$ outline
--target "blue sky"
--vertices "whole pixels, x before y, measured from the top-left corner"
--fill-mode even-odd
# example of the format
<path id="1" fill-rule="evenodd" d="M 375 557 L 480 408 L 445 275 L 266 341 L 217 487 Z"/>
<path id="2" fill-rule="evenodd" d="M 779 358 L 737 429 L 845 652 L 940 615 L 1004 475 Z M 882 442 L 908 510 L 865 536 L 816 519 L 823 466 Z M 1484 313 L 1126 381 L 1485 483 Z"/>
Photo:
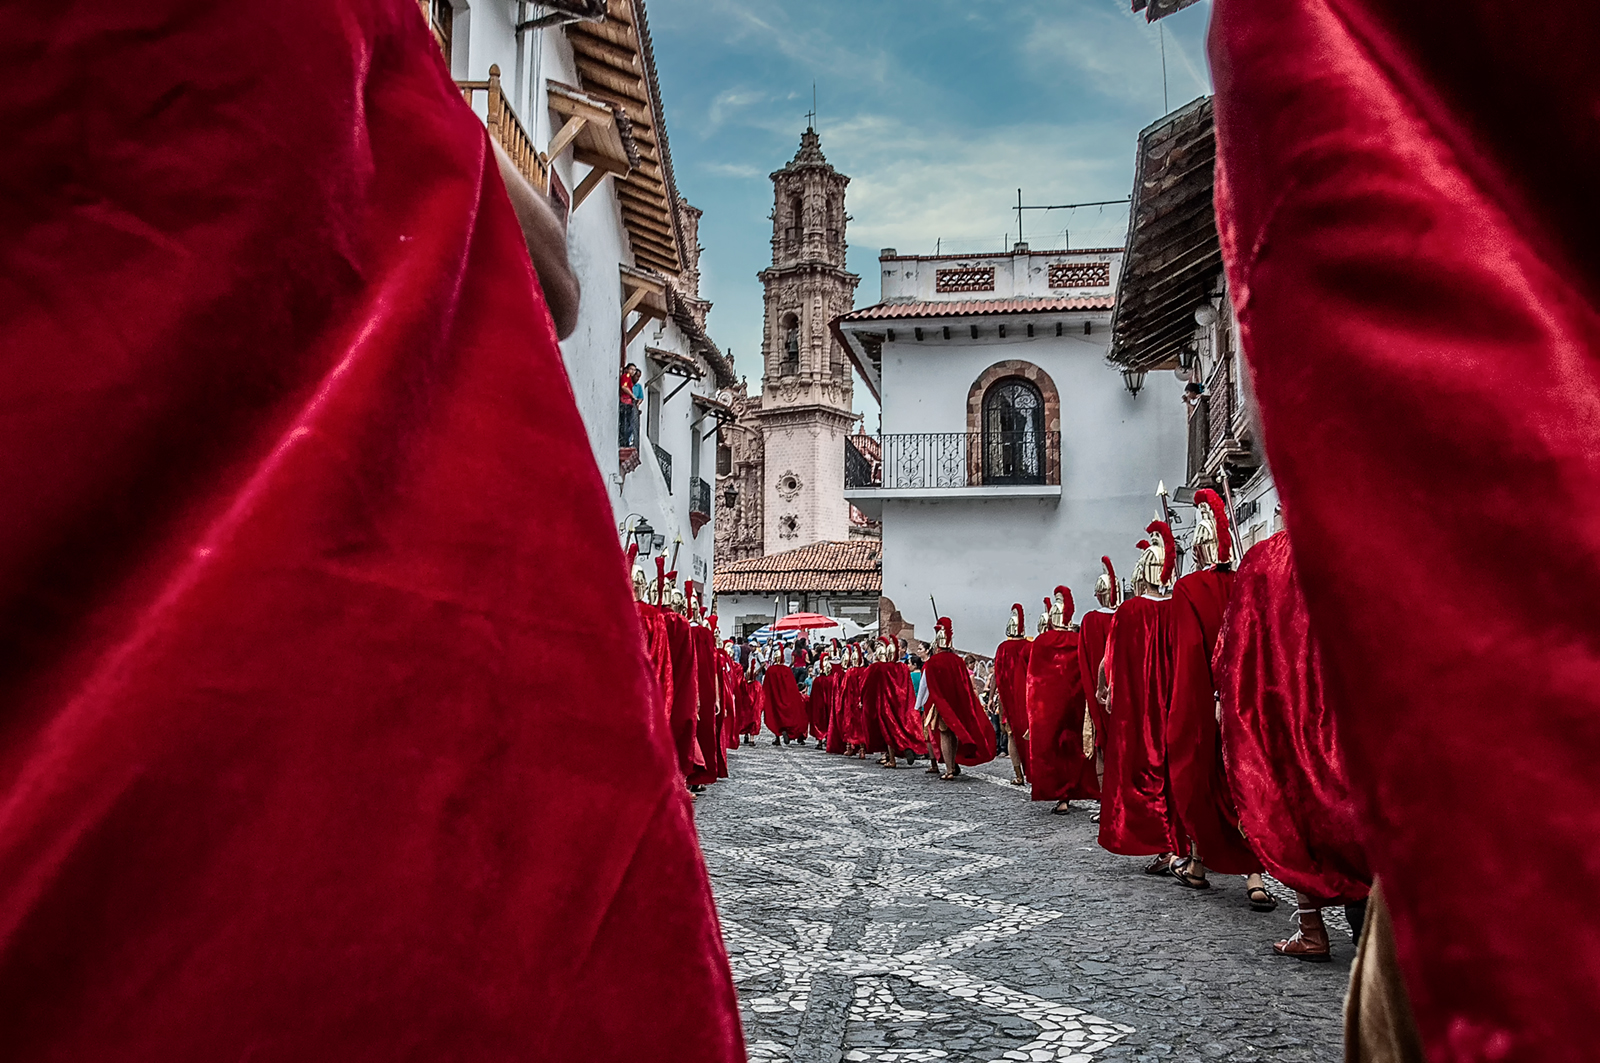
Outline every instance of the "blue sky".
<path id="1" fill-rule="evenodd" d="M 829 161 L 852 178 L 847 198 L 851 269 L 862 277 L 857 306 L 878 301 L 878 249 L 931 254 L 940 239 L 946 251 L 998 251 L 1016 236 L 1016 188 L 1028 203 L 1058 204 L 1121 198 L 1130 194 L 1136 133 L 1164 113 L 1159 29 L 1129 11 L 1127 0 L 650 0 L 649 13 L 677 181 L 681 192 L 706 213 L 701 225 L 703 295 L 715 302 L 709 330 L 743 374 L 758 378 L 763 292 L 755 274 L 770 262 L 771 173 L 793 157 L 817 83 L 819 132 Z M 1172 110 L 1211 90 L 1203 43 L 1210 0 L 1161 22 L 1165 32 L 1167 92 Z M 1068 227 L 1072 246 L 1120 246 L 1126 234 L 1125 206 L 1065 212 L 1030 212 L 1024 224 L 1032 247 L 1060 247 Z M 872 401 L 858 386 L 858 410 Z"/>

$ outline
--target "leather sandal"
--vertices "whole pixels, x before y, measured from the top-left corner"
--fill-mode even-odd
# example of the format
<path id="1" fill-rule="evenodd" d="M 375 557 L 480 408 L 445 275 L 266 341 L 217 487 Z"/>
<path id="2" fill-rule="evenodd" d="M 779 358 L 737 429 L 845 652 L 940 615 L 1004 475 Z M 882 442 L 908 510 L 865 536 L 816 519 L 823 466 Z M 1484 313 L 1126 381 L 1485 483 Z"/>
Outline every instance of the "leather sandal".
<path id="1" fill-rule="evenodd" d="M 1247 896 L 1252 910 L 1263 912 L 1270 912 L 1276 910 L 1279 902 L 1264 886 L 1252 886 L 1247 888 Z"/>
<path id="2" fill-rule="evenodd" d="M 1171 854 L 1164 853 L 1158 855 L 1144 870 L 1144 874 L 1154 876 L 1163 876 L 1171 873 L 1175 862 L 1175 857 Z"/>
<path id="3" fill-rule="evenodd" d="M 1192 869 L 1196 862 L 1191 859 L 1180 863 L 1174 862 L 1171 869 L 1171 875 L 1184 887 L 1195 890 L 1207 890 L 1211 888 L 1209 883 L 1203 872 L 1197 875 L 1193 873 Z"/>

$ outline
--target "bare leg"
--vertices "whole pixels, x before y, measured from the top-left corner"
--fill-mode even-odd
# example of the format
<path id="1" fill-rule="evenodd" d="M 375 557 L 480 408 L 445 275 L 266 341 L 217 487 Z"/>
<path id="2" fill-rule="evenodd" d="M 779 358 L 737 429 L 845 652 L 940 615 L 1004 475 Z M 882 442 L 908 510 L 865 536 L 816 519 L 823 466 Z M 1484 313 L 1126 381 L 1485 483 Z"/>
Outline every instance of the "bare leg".
<path id="1" fill-rule="evenodd" d="M 928 753 L 930 764 L 927 773 L 936 775 L 940 774 L 939 759 L 939 754 L 935 739 L 932 734 L 927 735 L 928 747 Z"/>
<path id="2" fill-rule="evenodd" d="M 1275 943 L 1272 949 L 1280 955 L 1313 962 L 1326 962 L 1331 954 L 1329 941 L 1317 902 L 1303 893 L 1297 893 L 1297 931 L 1289 939 Z"/>
<path id="3" fill-rule="evenodd" d="M 939 745 L 945 760 L 945 772 L 941 777 L 949 781 L 959 776 L 961 770 L 956 762 L 957 741 L 952 731 L 942 730 L 939 733 Z"/>
<path id="4" fill-rule="evenodd" d="M 1278 901 L 1265 887 L 1263 873 L 1257 872 L 1247 876 L 1246 883 L 1247 896 L 1253 910 L 1267 912 L 1275 910 L 1278 906 Z"/>
<path id="5" fill-rule="evenodd" d="M 1014 774 L 1013 786 L 1022 786 L 1026 784 L 1022 762 L 1018 754 L 1018 747 L 1014 737 L 1008 749 L 1008 755 L 1012 761 Z"/>

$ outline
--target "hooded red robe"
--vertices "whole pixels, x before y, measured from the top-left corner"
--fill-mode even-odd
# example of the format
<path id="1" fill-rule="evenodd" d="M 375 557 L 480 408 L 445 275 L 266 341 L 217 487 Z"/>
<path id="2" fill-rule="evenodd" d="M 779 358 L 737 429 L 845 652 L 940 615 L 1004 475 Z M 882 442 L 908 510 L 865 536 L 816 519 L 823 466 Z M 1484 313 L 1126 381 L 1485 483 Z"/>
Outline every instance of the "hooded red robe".
<path id="1" fill-rule="evenodd" d="M 924 665 L 922 682 L 928 689 L 928 702 L 938 708 L 940 720 L 957 739 L 956 761 L 959 765 L 974 766 L 992 761 L 996 754 L 996 736 L 992 725 L 973 688 L 971 676 L 960 653 L 947 650 L 933 653 Z"/>
<path id="2" fill-rule="evenodd" d="M 725 753 L 720 733 L 720 715 L 718 663 L 714 634 L 710 628 L 691 624 L 691 638 L 693 643 L 697 692 L 696 743 L 704 761 L 688 774 L 687 781 L 695 785 L 709 785 L 727 775 Z"/>
<path id="3" fill-rule="evenodd" d="M 1079 659 L 1085 702 L 1093 724 L 1095 750 L 1103 754 L 1109 730 L 1109 720 L 1105 708 L 1097 699 L 1098 678 L 1105 655 L 1108 638 L 1115 613 L 1113 609 L 1097 608 L 1084 614 L 1080 621 L 1079 640 Z"/>
<path id="4" fill-rule="evenodd" d="M 668 707 L 670 727 L 681 771 L 686 778 L 698 767 L 705 767 L 705 759 L 698 740 L 697 725 L 699 710 L 699 669 L 695 659 L 693 627 L 685 617 L 669 609 L 661 609 L 661 615 L 666 627 L 668 648 L 672 672 L 672 698 Z"/>
<path id="5" fill-rule="evenodd" d="M 1028 729 L 1027 692 L 1028 669 L 1032 643 L 1026 638 L 1008 639 L 998 646 L 994 658 L 994 683 L 1010 733 L 1008 740 L 1013 755 L 1024 768 L 1031 771 L 1026 733 Z"/>
<path id="6" fill-rule="evenodd" d="M 1029 750 L 1028 773 L 1033 801 L 1056 801 L 1072 799 L 1097 799 L 1100 795 L 1094 760 L 1084 756 L 1082 748 L 1083 719 L 1086 709 L 1079 658 L 1079 637 L 1077 632 L 1051 629 L 1039 634 L 1032 643 L 1026 678 Z"/>
<path id="7" fill-rule="evenodd" d="M 1125 855 L 1146 855 L 1185 851 L 1171 811 L 1167 777 L 1164 710 L 1170 692 L 1172 600 L 1138 596 L 1123 603 L 1115 614 L 1108 639 L 1106 658 L 1110 683 L 1109 722 L 1099 842 L 1108 851 Z"/>
<path id="8" fill-rule="evenodd" d="M 1594 1057 L 1594 1016 L 1600 1013 L 1600 925 L 1588 890 L 1600 820 L 1600 622 L 1600 525 L 1594 518 L 1600 491 L 1600 225 L 1590 179 L 1600 162 L 1595 116 L 1600 95 L 1600 23 L 1583 4 L 1289 0 L 1270 6 L 1221 0 L 1213 21 L 1223 247 L 1274 470 L 1366 834 L 1367 851 L 1382 882 L 1414 1014 L 1431 1060 L 1579 1061 Z"/>
<path id="9" fill-rule="evenodd" d="M 1173 813 L 1206 868 L 1225 874 L 1250 874 L 1262 871 L 1262 863 L 1243 838 L 1224 766 L 1218 726 L 1216 688 L 1211 662 L 1234 576 L 1232 572 L 1211 567 L 1182 577 L 1173 587 L 1173 671 L 1166 725 L 1167 758 Z"/>
<path id="10" fill-rule="evenodd" d="M 808 722 L 805 706 L 792 669 L 784 664 L 775 662 L 766 671 L 763 682 L 765 697 L 765 722 L 768 729 L 776 736 L 803 740 L 807 734 Z"/>
<path id="11" fill-rule="evenodd" d="M 0 795 L 0 1054 L 13 1061 L 339 1060 L 636 1061 L 642 1043 L 665 1059 L 743 1060 L 738 1011 L 690 811 L 651 680 L 607 496 L 487 134 L 452 82 L 414 0 L 132 0 L 114 5 L 64 0 L 8 9 L 0 66 L 0 337 L 6 396 L 0 427 L 6 520 L 0 530 Z M 562 756 L 580 737 L 604 755 Z"/>
<path id="12" fill-rule="evenodd" d="M 1287 534 L 1280 532 L 1257 545 L 1245 557 L 1236 577 L 1214 658 L 1223 714 L 1221 736 L 1234 802 L 1251 846 L 1275 878 L 1324 904 L 1349 903 L 1366 897 L 1372 880 L 1340 739 L 1340 720 L 1327 699 L 1321 649 L 1311 632 Z"/>

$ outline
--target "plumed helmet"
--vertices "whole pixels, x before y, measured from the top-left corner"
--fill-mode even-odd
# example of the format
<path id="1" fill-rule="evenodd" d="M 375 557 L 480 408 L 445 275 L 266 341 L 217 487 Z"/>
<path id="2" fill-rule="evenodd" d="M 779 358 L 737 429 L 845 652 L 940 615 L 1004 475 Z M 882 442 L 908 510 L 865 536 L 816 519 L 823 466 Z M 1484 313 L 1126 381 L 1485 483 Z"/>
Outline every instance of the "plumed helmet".
<path id="1" fill-rule="evenodd" d="M 1176 560 L 1176 543 L 1169 524 L 1161 521 L 1154 521 L 1144 530 L 1155 539 L 1145 541 L 1145 550 L 1137 566 L 1134 578 L 1137 590 L 1141 585 L 1148 590 L 1157 590 L 1170 583 Z"/>
<path id="2" fill-rule="evenodd" d="M 659 606 L 666 603 L 666 593 L 665 589 L 666 577 L 666 560 L 664 556 L 659 556 L 655 559 L 657 572 L 655 583 L 650 598 L 651 603 Z"/>
<path id="3" fill-rule="evenodd" d="M 1101 560 L 1104 572 L 1097 579 L 1095 590 L 1096 599 L 1105 608 L 1115 608 L 1120 602 L 1120 586 L 1113 564 L 1108 556 L 1102 556 Z"/>
<path id="4" fill-rule="evenodd" d="M 1075 603 L 1070 589 L 1064 586 L 1056 586 L 1053 592 L 1050 609 L 1051 626 L 1059 631 L 1067 629 L 1075 613 Z"/>
<path id="5" fill-rule="evenodd" d="M 1232 551 L 1232 537 L 1225 503 L 1215 491 L 1208 489 L 1197 490 L 1194 497 L 1197 509 L 1197 521 L 1191 547 L 1196 566 L 1207 566 L 1230 563 Z"/>
<path id="6" fill-rule="evenodd" d="M 1050 628 L 1050 618 L 1053 602 L 1049 597 L 1043 600 L 1044 609 L 1039 618 L 1037 624 L 1037 633 L 1041 634 Z"/>
<path id="7" fill-rule="evenodd" d="M 953 629 L 949 617 L 940 617 L 937 622 L 935 634 L 935 647 L 941 649 L 953 649 Z"/>
<path id="8" fill-rule="evenodd" d="M 1015 603 L 1011 608 L 1007 626 L 1007 637 L 1015 639 L 1024 637 L 1025 618 L 1023 608 L 1020 603 Z"/>
<path id="9" fill-rule="evenodd" d="M 638 558 L 639 548 L 637 543 L 631 543 L 628 552 L 628 563 L 634 598 L 638 601 L 643 601 L 647 598 L 649 581 L 642 566 L 638 565 Z"/>

